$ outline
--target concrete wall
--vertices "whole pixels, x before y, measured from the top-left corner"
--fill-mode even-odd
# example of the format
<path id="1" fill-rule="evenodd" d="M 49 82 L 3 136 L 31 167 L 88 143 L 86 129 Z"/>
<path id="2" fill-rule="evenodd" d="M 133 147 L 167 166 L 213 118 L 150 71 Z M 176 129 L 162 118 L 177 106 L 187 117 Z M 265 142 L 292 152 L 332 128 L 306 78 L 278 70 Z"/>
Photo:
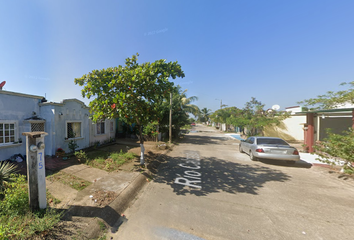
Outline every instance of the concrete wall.
<path id="1" fill-rule="evenodd" d="M 97 131 L 97 124 L 92 122 L 90 119 L 90 146 L 94 145 L 96 142 L 100 142 L 102 145 L 102 143 L 110 141 L 110 140 L 115 138 L 116 122 L 116 120 L 114 119 L 112 120 L 106 120 L 104 121 L 105 129 L 104 134 L 98 134 Z"/>
<path id="2" fill-rule="evenodd" d="M 274 126 L 266 127 L 264 131 L 264 135 L 266 136 L 275 137 L 279 137 L 287 141 L 303 141 L 304 137 L 303 124 L 306 123 L 306 116 L 296 116 L 292 115 L 292 116 L 282 121 L 282 123 L 278 126 Z"/>
<path id="3" fill-rule="evenodd" d="M 30 132 L 30 123 L 26 122 L 24 119 L 32 117 L 34 112 L 40 117 L 39 110 L 39 103 L 43 97 L 12 92 L 0 90 L 0 122 L 8 121 L 9 122 L 15 122 L 15 142 L 20 138 L 22 139 L 22 143 L 12 144 L 0 144 L 0 161 L 7 159 L 15 154 L 19 154 L 26 155 L 26 138 L 22 136 L 22 132 Z"/>

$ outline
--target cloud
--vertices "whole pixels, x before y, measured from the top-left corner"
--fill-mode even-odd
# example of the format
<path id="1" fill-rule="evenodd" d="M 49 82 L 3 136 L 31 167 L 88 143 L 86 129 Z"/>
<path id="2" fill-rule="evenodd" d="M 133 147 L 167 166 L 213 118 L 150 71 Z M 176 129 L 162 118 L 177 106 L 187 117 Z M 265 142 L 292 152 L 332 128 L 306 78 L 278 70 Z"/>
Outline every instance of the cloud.
<path id="1" fill-rule="evenodd" d="M 147 32 L 147 34 L 145 31 L 144 36 L 149 36 L 157 34 L 164 33 L 168 31 L 168 28 L 163 28 L 165 29 L 156 30 Z"/>

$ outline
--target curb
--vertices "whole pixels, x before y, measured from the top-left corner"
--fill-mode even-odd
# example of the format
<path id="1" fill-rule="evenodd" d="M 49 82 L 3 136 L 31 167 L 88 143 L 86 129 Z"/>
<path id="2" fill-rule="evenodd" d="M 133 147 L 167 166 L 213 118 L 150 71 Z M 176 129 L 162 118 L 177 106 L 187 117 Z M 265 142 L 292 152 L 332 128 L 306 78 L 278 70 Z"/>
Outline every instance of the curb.
<path id="1" fill-rule="evenodd" d="M 153 174 L 146 168 L 145 172 L 141 173 L 125 188 L 121 192 L 110 204 L 102 209 L 96 217 L 101 219 L 110 226 L 110 232 L 113 233 L 117 232 L 121 224 L 125 221 L 125 216 L 121 214 L 128 208 L 139 193 L 147 184 L 150 181 L 146 180 Z M 86 236 L 90 239 L 94 239 L 98 237 L 101 231 L 97 219 L 92 219 L 84 230 Z M 171 144 L 170 148 L 165 151 L 160 154 L 164 155 L 171 151 L 176 144 Z M 69 209 L 69 215 L 71 211 L 75 212 L 75 209 Z M 156 159 L 158 159 L 162 156 L 160 156 Z"/>
<path id="2" fill-rule="evenodd" d="M 102 219 L 105 223 L 109 225 L 112 233 L 117 231 L 122 221 L 120 220 L 122 216 L 121 215 L 130 205 L 131 203 L 138 194 L 143 187 L 148 183 L 144 174 L 144 173 L 138 175 L 117 197 L 115 200 L 101 210 L 99 215 L 95 217 Z M 100 230 L 100 226 L 98 224 L 96 219 L 93 219 L 84 230 L 86 236 L 90 239 L 99 237 Z M 116 214 L 112 214 L 113 211 Z"/>

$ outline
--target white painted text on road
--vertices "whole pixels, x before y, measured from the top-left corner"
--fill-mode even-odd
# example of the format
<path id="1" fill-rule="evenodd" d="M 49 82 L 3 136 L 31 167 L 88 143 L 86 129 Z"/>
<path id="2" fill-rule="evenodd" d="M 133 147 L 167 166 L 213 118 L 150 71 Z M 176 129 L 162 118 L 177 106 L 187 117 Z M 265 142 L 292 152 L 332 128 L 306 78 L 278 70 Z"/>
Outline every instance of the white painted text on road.
<path id="1" fill-rule="evenodd" d="M 189 170 L 184 171 L 183 175 L 177 174 L 178 176 L 175 180 L 174 184 L 175 183 L 195 188 L 200 188 L 201 190 L 202 186 L 200 186 L 202 174 L 201 173 L 196 171 L 197 169 L 201 169 L 200 164 L 200 157 L 198 152 L 194 151 L 191 151 L 186 153 L 186 158 L 182 160 L 186 161 L 185 162 L 177 165 L 181 167 Z"/>

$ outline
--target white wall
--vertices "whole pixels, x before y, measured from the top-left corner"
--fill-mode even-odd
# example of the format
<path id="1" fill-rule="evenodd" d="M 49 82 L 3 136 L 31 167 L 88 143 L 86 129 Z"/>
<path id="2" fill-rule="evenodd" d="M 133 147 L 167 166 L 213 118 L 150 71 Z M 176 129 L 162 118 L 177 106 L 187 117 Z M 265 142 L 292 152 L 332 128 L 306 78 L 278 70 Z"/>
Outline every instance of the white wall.
<path id="1" fill-rule="evenodd" d="M 76 99 L 67 99 L 60 103 L 41 103 L 41 112 L 43 116 L 46 120 L 46 131 L 51 133 L 45 137 L 46 149 L 45 155 L 55 155 L 55 153 L 58 148 L 62 148 L 66 152 L 70 151 L 68 145 L 71 139 L 66 139 L 67 131 L 67 122 L 81 122 L 81 137 L 75 138 L 75 140 L 78 146 L 78 149 L 81 149 L 89 147 L 90 140 L 89 117 L 89 108 L 82 102 Z"/>
<path id="2" fill-rule="evenodd" d="M 303 129 L 304 125 L 302 124 L 306 123 L 306 116 L 296 116 L 292 115 L 292 116 L 282 121 L 282 123 L 278 126 L 266 127 L 264 131 L 265 136 L 275 137 L 279 137 L 282 138 L 287 141 L 303 141 L 304 139 L 304 133 Z"/>
<path id="3" fill-rule="evenodd" d="M 105 120 L 105 129 L 104 134 L 98 134 L 97 131 L 97 124 L 92 122 L 90 119 L 90 146 L 94 145 L 96 142 L 100 142 L 101 144 L 105 142 L 115 138 L 116 123 L 115 119 L 111 119 L 113 120 Z"/>
<path id="4" fill-rule="evenodd" d="M 0 90 L 0 121 L 11 121 L 16 123 L 15 140 L 16 142 L 20 138 L 22 139 L 22 143 L 12 144 L 0 144 L 0 161 L 6 160 L 15 154 L 19 154 L 26 155 L 26 137 L 22 136 L 22 132 L 30 132 L 30 124 L 24 121 L 24 119 L 32 117 L 34 112 L 39 116 L 39 103 L 43 97 L 12 92 Z"/>

